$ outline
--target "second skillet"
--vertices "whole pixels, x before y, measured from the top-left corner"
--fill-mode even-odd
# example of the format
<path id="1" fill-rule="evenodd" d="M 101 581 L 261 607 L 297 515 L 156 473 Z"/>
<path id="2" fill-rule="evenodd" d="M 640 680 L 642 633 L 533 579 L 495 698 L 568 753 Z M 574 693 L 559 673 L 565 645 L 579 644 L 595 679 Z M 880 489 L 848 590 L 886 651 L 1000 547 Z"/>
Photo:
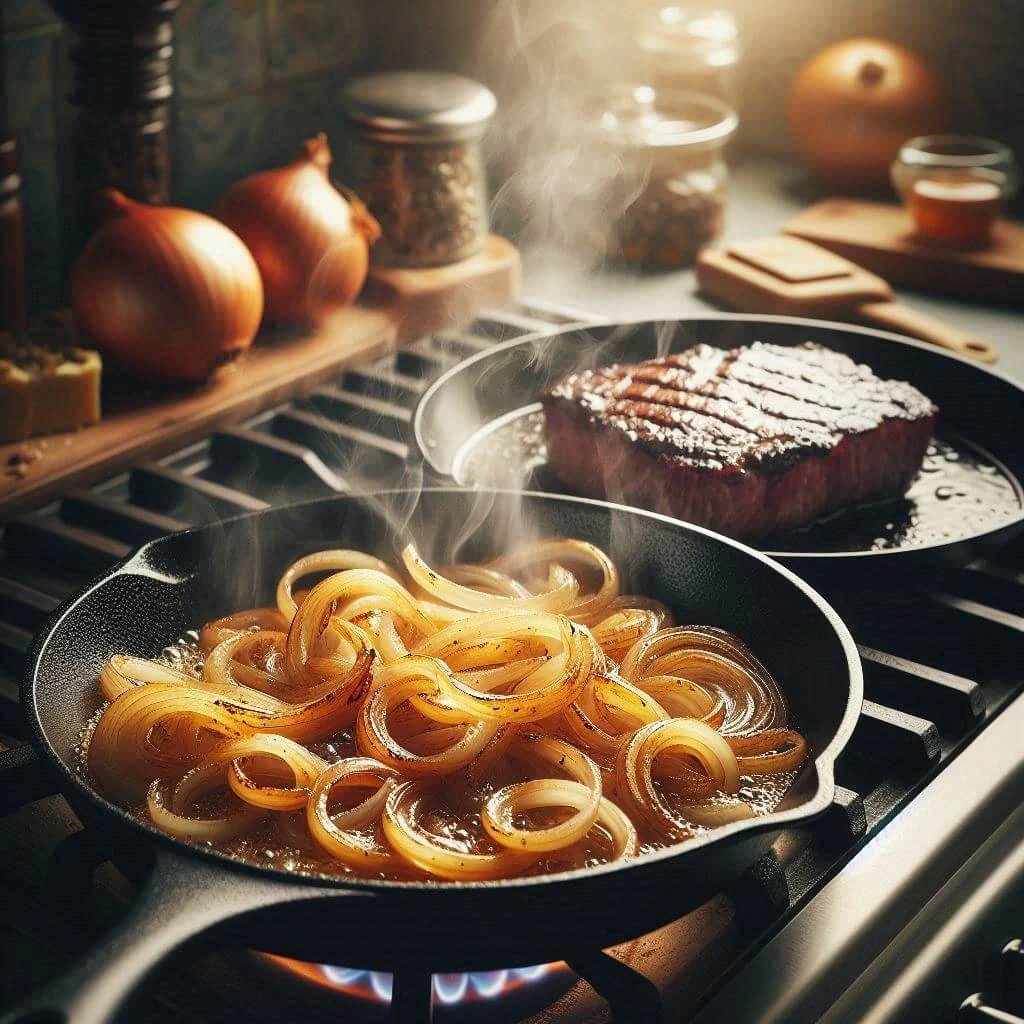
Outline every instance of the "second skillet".
<path id="1" fill-rule="evenodd" d="M 805 824 L 832 804 L 834 762 L 853 731 L 861 705 L 861 667 L 851 635 L 828 604 L 802 580 L 758 553 L 704 530 L 651 514 L 591 501 L 546 495 L 429 490 L 378 495 L 372 499 L 340 497 L 267 511 L 154 541 L 63 605 L 37 637 L 23 691 L 24 710 L 38 751 L 80 817 L 112 838 L 118 864 L 142 882 L 142 891 L 118 929 L 59 982 L 3 1022 L 94 1024 L 111 1019 L 125 996 L 149 970 L 187 941 L 204 934 L 226 943 L 375 970 L 461 971 L 512 967 L 584 956 L 655 928 L 683 914 L 753 866 L 783 829 Z M 297 556 L 327 547 L 352 546 L 394 558 L 397 543 L 413 535 L 429 555 L 471 557 L 493 556 L 521 537 L 527 527 L 540 536 L 567 536 L 590 540 L 609 552 L 623 570 L 625 588 L 664 600 L 680 622 L 703 622 L 731 630 L 749 643 L 784 687 L 793 724 L 807 737 L 811 756 L 778 809 L 623 864 L 487 883 L 399 882 L 296 876 L 171 838 L 97 794 L 77 767 L 73 748 L 100 702 L 96 676 L 114 652 L 154 656 L 188 629 L 233 610 L 271 600 L 278 576 Z"/>
<path id="2" fill-rule="evenodd" d="M 869 366 L 879 377 L 909 381 L 940 407 L 937 443 L 907 499 L 844 510 L 807 528 L 774 535 L 757 546 L 802 572 L 864 573 L 936 564 L 963 564 L 1010 539 L 1024 527 L 1024 390 L 1015 381 L 975 363 L 922 343 L 872 329 L 789 317 L 722 314 L 667 322 L 611 323 L 515 339 L 473 356 L 444 373 L 425 393 L 415 412 L 414 435 L 424 460 L 435 472 L 462 485 L 517 486 L 559 492 L 565 488 L 545 464 L 539 398 L 544 391 L 572 370 L 651 358 L 702 344 L 729 349 L 761 341 L 789 347 L 812 341 Z"/>

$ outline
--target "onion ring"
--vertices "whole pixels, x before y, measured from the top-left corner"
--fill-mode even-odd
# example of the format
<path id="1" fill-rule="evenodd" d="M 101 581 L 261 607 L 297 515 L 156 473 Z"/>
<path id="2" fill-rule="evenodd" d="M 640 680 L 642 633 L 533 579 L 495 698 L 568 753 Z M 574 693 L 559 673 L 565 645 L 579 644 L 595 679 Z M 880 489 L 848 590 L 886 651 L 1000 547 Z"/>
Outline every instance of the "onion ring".
<path id="1" fill-rule="evenodd" d="M 374 872 L 395 870 L 404 867 L 403 858 L 373 838 L 359 833 L 356 829 L 364 829 L 381 817 L 387 800 L 400 777 L 396 770 L 367 757 L 353 757 L 338 762 L 326 769 L 314 783 L 306 809 L 306 818 L 310 832 L 317 843 L 328 855 L 354 868 Z M 355 807 L 333 816 L 329 810 L 330 797 L 337 787 L 361 787 L 376 786 L 374 794 Z"/>
<path id="2" fill-rule="evenodd" d="M 463 881 L 482 881 L 512 876 L 520 873 L 538 858 L 532 853 L 510 850 L 503 847 L 493 854 L 484 854 L 468 851 L 457 841 L 431 834 L 422 824 L 423 806 L 431 791 L 422 782 L 405 782 L 396 786 L 389 794 L 382 819 L 384 833 L 392 848 L 420 870 L 438 877 Z"/>

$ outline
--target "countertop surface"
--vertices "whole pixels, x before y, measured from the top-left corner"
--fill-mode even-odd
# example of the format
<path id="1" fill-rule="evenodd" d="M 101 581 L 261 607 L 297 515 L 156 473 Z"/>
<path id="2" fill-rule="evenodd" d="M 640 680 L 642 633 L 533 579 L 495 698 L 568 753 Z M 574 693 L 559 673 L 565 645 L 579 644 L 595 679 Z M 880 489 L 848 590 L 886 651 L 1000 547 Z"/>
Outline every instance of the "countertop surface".
<path id="1" fill-rule="evenodd" d="M 721 309 L 697 294 L 693 270 L 638 272 L 615 266 L 594 267 L 564 254 L 536 253 L 524 250 L 524 295 L 529 299 L 573 307 L 593 315 L 622 320 L 669 319 Z M 792 164 L 770 159 L 749 159 L 732 168 L 724 243 L 775 234 L 801 210 L 828 195 L 808 183 L 803 172 Z M 899 290 L 901 300 L 994 342 L 1002 353 L 996 369 L 1024 383 L 1024 310 L 978 304 L 962 300 Z"/>

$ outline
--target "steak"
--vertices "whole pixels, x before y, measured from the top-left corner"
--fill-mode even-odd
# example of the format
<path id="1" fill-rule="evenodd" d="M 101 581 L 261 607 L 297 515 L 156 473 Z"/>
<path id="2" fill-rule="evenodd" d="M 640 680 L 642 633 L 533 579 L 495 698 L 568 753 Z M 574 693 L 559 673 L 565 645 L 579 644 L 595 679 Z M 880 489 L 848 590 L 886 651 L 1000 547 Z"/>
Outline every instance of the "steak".
<path id="1" fill-rule="evenodd" d="M 543 396 L 549 464 L 562 482 L 575 493 L 637 505 L 749 541 L 799 526 L 849 504 L 903 495 L 920 468 L 931 438 L 938 409 L 910 383 L 879 379 L 868 367 L 812 343 L 788 348 L 759 342 L 729 351 L 702 344 L 677 354 L 634 364 L 619 364 L 569 375 Z"/>

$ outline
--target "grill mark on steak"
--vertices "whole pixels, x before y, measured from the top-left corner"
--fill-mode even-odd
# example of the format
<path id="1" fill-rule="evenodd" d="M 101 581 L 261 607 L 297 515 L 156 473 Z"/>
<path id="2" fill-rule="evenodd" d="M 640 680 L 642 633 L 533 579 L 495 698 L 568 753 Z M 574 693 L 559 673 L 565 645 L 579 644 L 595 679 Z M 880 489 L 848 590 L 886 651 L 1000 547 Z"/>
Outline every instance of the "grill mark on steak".
<path id="1" fill-rule="evenodd" d="M 621 368 L 627 375 L 624 386 L 615 387 L 614 378 L 601 378 L 595 374 L 591 385 L 596 393 L 603 395 L 613 393 L 619 397 L 661 405 L 693 409 L 763 436 L 766 429 L 810 435 L 833 432 L 827 426 L 835 421 L 834 410 L 823 410 L 820 406 L 779 395 L 718 377 L 694 384 L 692 379 L 684 381 L 687 388 L 672 386 L 672 379 L 649 374 L 643 366 Z"/>
<path id="2" fill-rule="evenodd" d="M 796 445 L 819 451 L 834 447 L 844 436 L 873 430 L 887 419 L 919 419 L 934 412 L 929 400 L 908 383 L 879 380 L 867 367 L 859 366 L 846 356 L 810 344 L 791 349 L 757 343 L 745 349 L 725 351 L 702 345 L 677 355 L 638 364 L 623 364 L 573 375 L 554 388 L 550 395 L 579 403 L 591 416 L 629 420 L 631 430 L 664 450 L 680 439 L 657 437 L 660 428 L 708 432 L 705 442 L 733 443 L 760 463 L 764 455 L 780 456 Z M 667 414 L 656 407 L 688 410 L 705 419 Z M 728 462 L 742 466 L 744 452 L 737 450 Z M 715 421 L 752 436 L 745 437 L 715 425 Z M 639 429 L 638 421 L 649 421 L 648 429 Z M 773 439 L 771 447 L 758 443 Z"/>
<path id="3" fill-rule="evenodd" d="M 636 410 L 633 414 L 655 423 L 676 426 L 682 421 L 701 426 L 717 421 L 758 441 L 773 439 L 790 440 L 827 451 L 836 441 L 836 435 L 819 424 L 798 420 L 764 415 L 754 407 L 722 399 L 659 388 L 654 394 L 646 397 L 632 392 L 643 390 L 630 388 L 625 398 L 611 401 L 605 409 L 609 414 L 627 416 L 631 414 L 630 405 Z M 698 423 L 693 416 L 700 416 L 702 420 Z"/>
<path id="4" fill-rule="evenodd" d="M 544 396 L 549 456 L 556 473 L 578 493 L 629 500 L 739 536 L 754 537 L 802 523 L 844 503 L 903 493 L 920 466 L 937 411 L 928 399 L 908 383 L 882 380 L 844 355 L 809 344 L 792 348 L 757 343 L 729 351 L 701 345 L 665 358 L 592 370 L 569 376 Z"/>

